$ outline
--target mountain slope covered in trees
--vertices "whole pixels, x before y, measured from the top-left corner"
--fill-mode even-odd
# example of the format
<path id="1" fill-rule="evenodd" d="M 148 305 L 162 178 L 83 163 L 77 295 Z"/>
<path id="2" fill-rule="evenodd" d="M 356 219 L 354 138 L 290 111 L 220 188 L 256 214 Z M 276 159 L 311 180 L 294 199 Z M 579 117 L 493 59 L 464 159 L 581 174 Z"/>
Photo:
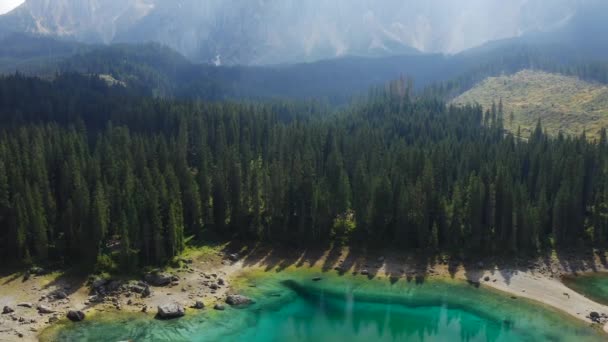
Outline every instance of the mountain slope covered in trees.
<path id="1" fill-rule="evenodd" d="M 325 100 L 332 104 L 344 105 L 365 92 L 372 86 L 380 85 L 404 75 L 412 80 L 416 90 L 450 99 L 463 93 L 488 77 L 514 73 L 526 69 L 533 69 L 575 76 L 595 82 L 608 83 L 608 64 L 594 59 L 583 57 L 574 49 L 559 45 L 536 45 L 526 42 L 525 38 L 468 51 L 452 56 L 422 54 L 376 58 L 348 57 L 301 64 L 254 67 L 241 66 L 227 67 L 193 63 L 169 48 L 156 44 L 83 45 L 40 36 L 19 35 L 8 36 L 0 40 L 0 73 L 9 74 L 19 71 L 24 74 L 52 78 L 59 72 L 77 72 L 87 75 L 96 74 L 117 80 L 133 91 L 145 96 L 212 100 L 233 99 L 310 99 Z"/>
<path id="2" fill-rule="evenodd" d="M 74 55 L 86 51 L 93 46 L 46 37 L 18 33 L 8 35 L 0 38 L 0 74 L 9 74 L 17 71 L 33 75 L 38 75 L 42 76 L 52 74 L 56 69 L 57 64 Z"/>
<path id="3" fill-rule="evenodd" d="M 486 108 L 499 105 L 501 101 L 504 105 L 505 119 L 505 127 L 515 134 L 520 127 L 524 136 L 528 136 L 534 129 L 539 119 L 542 123 L 545 130 L 554 135 L 560 132 L 569 134 L 580 135 L 585 131 L 590 137 L 597 138 L 603 128 L 608 127 L 608 87 L 598 83 L 587 82 L 575 77 L 530 70 L 525 70 L 509 76 L 490 77 L 452 101 L 457 104 L 477 103 Z"/>
<path id="4" fill-rule="evenodd" d="M 401 81 L 371 93 L 366 101 L 335 114 L 311 103 L 281 103 L 251 104 L 194 102 L 132 97 L 123 86 L 109 87 L 96 77 L 65 74 L 51 82 L 17 76 L 0 78 L 0 243 L 3 262 L 54 262 L 66 265 L 82 264 L 112 271 L 162 263 L 179 253 L 190 235 L 202 241 L 215 237 L 301 244 L 343 243 L 457 253 L 508 254 L 534 253 L 560 246 L 604 246 L 608 241 L 608 143 L 604 130 L 597 143 L 580 138 L 549 138 L 538 126 L 526 143 L 504 133 L 504 113 L 498 108 L 486 113 L 478 106 L 453 107 L 433 98 L 413 98 L 411 88 Z"/>

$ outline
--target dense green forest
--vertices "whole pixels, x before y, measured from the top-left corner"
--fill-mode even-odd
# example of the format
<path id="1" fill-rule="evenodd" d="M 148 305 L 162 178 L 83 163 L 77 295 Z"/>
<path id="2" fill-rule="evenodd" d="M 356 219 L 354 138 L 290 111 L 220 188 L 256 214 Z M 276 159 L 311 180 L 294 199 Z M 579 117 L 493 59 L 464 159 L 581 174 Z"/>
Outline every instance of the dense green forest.
<path id="1" fill-rule="evenodd" d="M 596 144 L 582 137 L 547 137 L 539 126 L 528 139 L 504 133 L 502 106 L 490 108 L 449 106 L 434 97 L 414 97 L 407 82 L 399 81 L 378 89 L 348 108 L 336 113 L 319 103 L 251 103 L 182 101 L 141 97 L 120 86 L 110 87 L 97 78 L 65 73 L 50 81 L 16 75 L 0 79 L 0 250 L 2 262 L 78 264 L 128 270 L 141 265 L 158 265 L 181 253 L 186 240 L 241 239 L 302 245 L 341 243 L 454 253 L 507 254 L 534 253 L 561 246 L 604 246 L 608 240 L 608 144 L 605 130 Z"/>

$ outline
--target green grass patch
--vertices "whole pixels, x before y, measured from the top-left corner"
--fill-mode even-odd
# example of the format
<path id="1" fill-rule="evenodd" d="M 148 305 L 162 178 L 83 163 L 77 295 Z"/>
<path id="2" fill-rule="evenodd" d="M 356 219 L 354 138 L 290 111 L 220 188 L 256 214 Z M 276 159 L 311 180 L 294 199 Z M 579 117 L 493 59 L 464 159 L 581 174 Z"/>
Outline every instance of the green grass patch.
<path id="1" fill-rule="evenodd" d="M 502 99 L 504 106 L 504 120 L 505 128 L 515 133 L 521 127 L 522 134 L 525 138 L 531 133 L 540 119 L 544 129 L 549 133 L 555 135 L 560 132 L 570 135 L 580 135 L 584 130 L 590 139 L 596 138 L 602 128 L 608 127 L 608 86 L 583 81 L 575 77 L 530 70 L 525 70 L 512 75 L 488 78 L 452 101 L 456 104 L 478 103 L 486 109 L 491 108 L 493 102 L 497 103 Z"/>

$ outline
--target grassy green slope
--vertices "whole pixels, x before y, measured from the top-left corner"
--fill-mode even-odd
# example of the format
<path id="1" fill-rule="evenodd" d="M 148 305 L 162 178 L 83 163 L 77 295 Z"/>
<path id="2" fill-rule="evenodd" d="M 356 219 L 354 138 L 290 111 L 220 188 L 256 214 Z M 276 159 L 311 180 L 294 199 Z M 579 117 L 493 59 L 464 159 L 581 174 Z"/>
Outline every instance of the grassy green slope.
<path id="1" fill-rule="evenodd" d="M 506 128 L 514 132 L 521 126 L 522 134 L 527 135 L 533 129 L 540 117 L 543 126 L 549 133 L 556 134 L 560 131 L 567 134 L 581 134 L 585 129 L 590 137 L 596 136 L 602 127 L 608 127 L 608 87 L 580 80 L 575 77 L 566 76 L 538 71 L 524 70 L 513 75 L 488 78 L 452 101 L 457 104 L 478 103 L 486 108 L 490 108 L 493 102 L 497 103 L 502 99 L 504 106 Z"/>

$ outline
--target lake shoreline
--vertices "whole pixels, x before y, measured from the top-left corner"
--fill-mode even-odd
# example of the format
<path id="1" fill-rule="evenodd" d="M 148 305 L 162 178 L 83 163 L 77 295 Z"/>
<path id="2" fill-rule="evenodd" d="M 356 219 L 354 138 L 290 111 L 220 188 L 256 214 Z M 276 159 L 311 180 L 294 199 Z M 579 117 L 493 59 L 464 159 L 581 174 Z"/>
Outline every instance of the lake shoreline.
<path id="1" fill-rule="evenodd" d="M 85 311 L 88 318 L 109 313 L 129 312 L 154 317 L 158 305 L 174 301 L 188 308 L 186 314 L 197 310 L 189 308 L 197 301 L 203 301 L 207 310 L 213 310 L 213 306 L 218 303 L 223 304 L 227 295 L 232 291 L 231 283 L 237 280 L 240 274 L 249 270 L 278 271 L 291 267 L 316 268 L 320 273 L 327 272 L 342 274 L 356 273 L 367 277 L 394 282 L 403 281 L 423 282 L 435 278 L 448 278 L 466 281 L 473 286 L 483 286 L 503 292 L 505 296 L 519 297 L 536 301 L 565 313 L 572 317 L 590 324 L 589 314 L 594 311 L 603 314 L 608 314 L 608 307 L 592 301 L 565 286 L 560 279 L 565 275 L 608 271 L 602 255 L 569 255 L 569 261 L 565 262 L 557 257 L 531 260 L 521 264 L 501 263 L 494 260 L 466 261 L 437 257 L 432 260 L 402 254 L 397 252 L 361 251 L 352 251 L 346 248 L 326 250 L 275 250 L 264 247 L 257 247 L 235 253 L 219 252 L 209 255 L 186 258 L 182 268 L 167 271 L 180 279 L 165 287 L 151 287 L 152 295 L 146 298 L 127 292 L 107 296 L 102 303 L 87 303 L 90 299 L 90 289 L 82 278 L 54 274 L 32 277 L 26 281 L 16 274 L 0 278 L 0 303 L 3 308 L 6 304 L 14 309 L 14 313 L 0 315 L 0 341 L 14 341 L 20 334 L 23 341 L 37 341 L 40 333 L 56 324 L 49 318 L 56 316 L 59 321 L 64 321 L 67 311 L 73 309 Z M 68 298 L 57 300 L 48 300 L 49 294 L 59 289 L 69 293 Z M 36 307 L 40 303 L 52 309 L 56 313 L 48 314 L 39 314 Z M 32 309 L 16 305 L 20 303 L 32 303 Z M 604 331 L 608 333 L 608 326 L 603 318 Z M 145 305 L 147 313 L 141 312 Z"/>

